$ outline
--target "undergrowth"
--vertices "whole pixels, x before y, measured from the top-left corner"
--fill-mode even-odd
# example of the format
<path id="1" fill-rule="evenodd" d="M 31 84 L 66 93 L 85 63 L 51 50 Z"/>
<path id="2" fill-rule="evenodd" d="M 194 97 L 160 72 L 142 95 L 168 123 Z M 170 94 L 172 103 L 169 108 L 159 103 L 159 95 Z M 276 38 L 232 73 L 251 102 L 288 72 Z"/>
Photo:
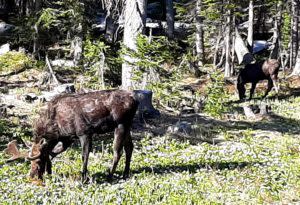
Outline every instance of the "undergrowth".
<path id="1" fill-rule="evenodd" d="M 32 59 L 22 52 L 11 51 L 1 55 L 0 56 L 0 73 L 6 73 L 19 71 L 19 70 L 28 68 L 32 67 L 34 63 L 33 59 Z"/>

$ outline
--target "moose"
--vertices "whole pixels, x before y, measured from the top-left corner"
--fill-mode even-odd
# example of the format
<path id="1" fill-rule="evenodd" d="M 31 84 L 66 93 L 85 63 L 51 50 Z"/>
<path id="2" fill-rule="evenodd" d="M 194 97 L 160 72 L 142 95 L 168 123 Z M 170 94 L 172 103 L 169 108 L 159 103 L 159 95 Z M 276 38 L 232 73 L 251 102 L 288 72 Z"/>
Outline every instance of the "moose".
<path id="1" fill-rule="evenodd" d="M 252 64 L 247 64 L 244 69 L 242 69 L 238 76 L 237 81 L 237 88 L 239 95 L 239 99 L 242 100 L 246 97 L 245 94 L 246 90 L 245 89 L 245 83 L 249 83 L 253 84 L 251 86 L 249 100 L 251 100 L 257 83 L 261 80 L 268 80 L 268 87 L 263 98 L 265 98 L 271 90 L 274 85 L 274 87 L 276 92 L 278 93 L 279 88 L 277 83 L 278 79 L 278 74 L 280 66 L 280 64 L 278 60 L 274 59 L 269 59 L 264 61 Z"/>
<path id="2" fill-rule="evenodd" d="M 134 97 L 133 92 L 121 90 L 104 90 L 80 94 L 63 94 L 56 97 L 48 103 L 46 109 L 41 110 L 39 116 L 33 125 L 33 141 L 30 146 L 30 150 L 27 154 L 26 158 L 31 161 L 30 177 L 35 178 L 42 179 L 45 172 L 51 175 L 51 159 L 64 151 L 78 138 L 82 148 L 82 180 L 84 183 L 87 179 L 87 171 L 88 159 L 92 146 L 92 138 L 94 134 L 101 134 L 114 131 L 113 154 L 113 161 L 107 178 L 111 179 L 115 171 L 124 147 L 125 153 L 125 168 L 123 174 L 123 179 L 129 176 L 130 165 L 133 149 L 133 144 L 130 132 L 131 126 L 138 106 L 138 102 Z M 25 156 L 18 153 L 15 141 L 10 144 L 11 150 L 15 150 L 11 161 Z"/>

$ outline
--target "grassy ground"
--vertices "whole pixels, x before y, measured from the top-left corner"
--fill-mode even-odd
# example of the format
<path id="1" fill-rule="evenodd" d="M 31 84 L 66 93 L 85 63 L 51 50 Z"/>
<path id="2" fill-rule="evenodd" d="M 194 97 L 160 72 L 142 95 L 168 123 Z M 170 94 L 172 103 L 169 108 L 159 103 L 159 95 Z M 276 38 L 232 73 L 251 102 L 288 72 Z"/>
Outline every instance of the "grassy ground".
<path id="1" fill-rule="evenodd" d="M 199 120 L 193 121 L 196 126 L 205 126 L 206 132 L 226 140 L 216 145 L 205 143 L 200 141 L 192 143 L 186 140 L 178 140 L 166 133 L 161 135 L 154 135 L 147 132 L 134 132 L 135 146 L 132 160 L 131 177 L 125 181 L 120 178 L 124 165 L 124 158 L 120 162 L 114 182 L 108 183 L 106 179 L 107 170 L 112 160 L 112 140 L 96 140 L 94 151 L 90 156 L 89 169 L 90 183 L 82 185 L 80 181 L 80 172 L 81 164 L 80 149 L 76 144 L 70 149 L 54 160 L 52 177 L 46 175 L 44 187 L 35 185 L 28 180 L 29 163 L 16 163 L 6 164 L 4 154 L 0 153 L 0 204 L 120 204 L 249 204 L 278 203 L 283 204 L 300 203 L 300 97 L 271 102 L 273 114 L 270 118 L 260 121 L 251 122 L 240 120 L 223 121 L 199 116 Z"/>

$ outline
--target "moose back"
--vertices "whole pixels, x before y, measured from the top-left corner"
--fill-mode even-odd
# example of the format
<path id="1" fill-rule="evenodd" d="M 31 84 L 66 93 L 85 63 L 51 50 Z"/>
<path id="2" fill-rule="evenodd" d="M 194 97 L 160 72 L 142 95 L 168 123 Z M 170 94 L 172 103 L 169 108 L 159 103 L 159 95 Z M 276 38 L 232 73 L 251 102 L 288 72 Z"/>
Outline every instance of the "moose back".
<path id="1" fill-rule="evenodd" d="M 82 158 L 83 162 L 82 171 L 82 179 L 84 182 L 87 178 L 87 169 L 88 159 L 92 146 L 92 138 L 94 133 L 106 133 L 114 130 L 113 157 L 113 162 L 109 174 L 110 179 L 113 176 L 124 147 L 126 159 L 123 175 L 125 179 L 129 174 L 130 164 L 133 148 L 132 139 L 130 133 L 132 122 L 138 106 L 138 102 L 136 101 L 132 92 L 121 90 L 107 90 L 81 94 L 66 94 L 58 96 L 48 103 L 47 108 L 40 112 L 40 116 L 33 125 L 34 134 L 34 138 L 28 158 L 31 162 L 30 176 L 33 178 L 37 177 L 41 179 L 45 171 L 51 174 L 51 158 L 67 149 L 77 137 L 80 141 L 82 149 Z"/>

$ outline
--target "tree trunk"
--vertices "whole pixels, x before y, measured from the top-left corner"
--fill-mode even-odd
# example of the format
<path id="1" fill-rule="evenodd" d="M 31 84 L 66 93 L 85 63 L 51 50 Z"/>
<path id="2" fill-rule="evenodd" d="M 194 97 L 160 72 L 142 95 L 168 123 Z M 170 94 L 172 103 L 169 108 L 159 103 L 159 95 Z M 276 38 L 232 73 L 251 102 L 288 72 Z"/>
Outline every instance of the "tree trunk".
<path id="1" fill-rule="evenodd" d="M 235 28 L 235 51 L 237 55 L 239 64 L 244 63 L 244 64 L 248 64 L 255 60 L 253 56 L 249 51 L 243 40 L 240 35 L 237 28 Z"/>
<path id="2" fill-rule="evenodd" d="M 144 33 L 145 24 L 146 18 L 146 10 L 147 0 L 127 0 L 125 6 L 124 16 L 125 20 L 124 25 L 124 37 L 123 42 L 126 47 L 131 50 L 135 51 L 137 50 L 136 43 L 137 36 Z M 139 68 L 133 64 L 136 60 L 126 54 L 124 57 L 125 61 L 122 66 L 122 89 L 134 89 L 139 87 L 139 85 L 133 81 L 132 77 L 134 77 L 134 72 Z"/>
<path id="3" fill-rule="evenodd" d="M 221 38 L 222 38 L 221 33 L 223 29 L 222 30 L 222 26 L 219 30 L 215 46 L 215 48 L 213 62 L 214 67 L 218 66 L 217 65 L 218 56 Z"/>
<path id="4" fill-rule="evenodd" d="M 203 19 L 201 14 L 202 8 L 202 0 L 197 0 L 196 11 L 196 50 L 198 58 L 198 64 L 199 66 L 203 66 L 204 62 L 204 36 L 203 23 Z"/>
<path id="5" fill-rule="evenodd" d="M 203 19 L 201 14 L 202 8 L 202 0 L 197 0 L 196 9 L 196 50 L 198 58 L 198 66 L 203 66 L 204 62 L 204 38 L 203 23 Z"/>
<path id="6" fill-rule="evenodd" d="M 299 51 L 296 59 L 296 63 L 294 67 L 293 71 L 291 75 L 300 75 L 300 53 Z"/>
<path id="7" fill-rule="evenodd" d="M 33 25 L 34 30 L 33 39 L 33 54 L 35 57 L 36 58 L 40 60 L 39 49 L 40 51 L 39 36 L 39 29 L 37 24 L 35 23 L 34 27 Z M 36 14 L 41 10 L 42 6 L 42 0 L 35 0 L 34 7 L 34 13 Z"/>
<path id="8" fill-rule="evenodd" d="M 254 15 L 254 9 L 253 0 L 250 0 L 249 3 L 249 11 L 248 28 L 248 33 L 247 40 L 249 47 L 251 53 L 252 53 L 253 47 L 253 31 Z"/>
<path id="9" fill-rule="evenodd" d="M 225 55 L 225 51 L 226 47 L 224 44 L 222 47 L 221 56 L 219 62 L 216 66 L 216 68 L 221 68 L 224 62 Z"/>
<path id="10" fill-rule="evenodd" d="M 298 15 L 299 5 L 298 0 L 292 0 L 292 11 L 291 28 L 291 33 L 292 39 L 290 57 L 290 64 L 292 68 L 295 64 L 296 59 L 297 55 L 298 47 L 298 23 L 299 23 L 298 19 Z"/>
<path id="11" fill-rule="evenodd" d="M 227 12 L 226 22 L 225 37 L 225 72 L 224 77 L 229 77 L 231 76 L 230 65 L 230 44 L 231 26 L 231 13 L 229 9 Z"/>
<path id="12" fill-rule="evenodd" d="M 73 51 L 73 61 L 75 66 L 79 65 L 80 62 L 82 58 L 83 50 L 83 36 L 82 25 L 83 24 L 79 23 L 77 29 L 76 28 L 74 39 L 73 39 L 71 44 L 71 48 Z"/>
<path id="13" fill-rule="evenodd" d="M 34 27 L 33 42 L 33 53 L 34 57 L 40 60 L 39 51 L 39 32 L 37 24 L 35 24 Z"/>
<path id="14" fill-rule="evenodd" d="M 153 107 L 152 100 L 152 91 L 146 90 L 134 90 L 134 98 L 138 100 L 139 104 L 137 112 L 137 117 L 138 115 L 141 122 L 144 118 L 152 118 L 156 117 L 160 115 L 160 112 Z"/>
<path id="15" fill-rule="evenodd" d="M 282 3 L 280 0 L 277 5 L 277 7 L 278 13 L 276 15 L 274 19 L 274 29 L 272 45 L 273 45 L 273 49 L 271 51 L 270 55 L 270 59 L 278 59 L 279 55 L 280 43 L 281 36 L 280 38 L 280 27 L 282 20 Z"/>
<path id="16" fill-rule="evenodd" d="M 167 28 L 167 33 L 168 37 L 172 39 L 173 37 L 174 39 L 174 13 L 173 0 L 166 0 L 166 16 L 167 26 L 168 30 Z"/>
<path id="17" fill-rule="evenodd" d="M 230 76 L 233 76 L 235 67 L 234 68 L 235 62 L 235 37 L 236 39 L 235 34 L 235 32 L 232 32 L 232 40 L 231 55 L 231 65 Z M 235 22 L 235 17 L 234 20 L 233 22 Z"/>
<path id="18" fill-rule="evenodd" d="M 104 89 L 105 89 L 104 73 L 105 65 L 105 54 L 102 52 L 101 51 L 99 58 L 100 56 L 99 65 L 98 73 L 99 79 L 99 83 L 101 84 L 101 88 Z"/>

